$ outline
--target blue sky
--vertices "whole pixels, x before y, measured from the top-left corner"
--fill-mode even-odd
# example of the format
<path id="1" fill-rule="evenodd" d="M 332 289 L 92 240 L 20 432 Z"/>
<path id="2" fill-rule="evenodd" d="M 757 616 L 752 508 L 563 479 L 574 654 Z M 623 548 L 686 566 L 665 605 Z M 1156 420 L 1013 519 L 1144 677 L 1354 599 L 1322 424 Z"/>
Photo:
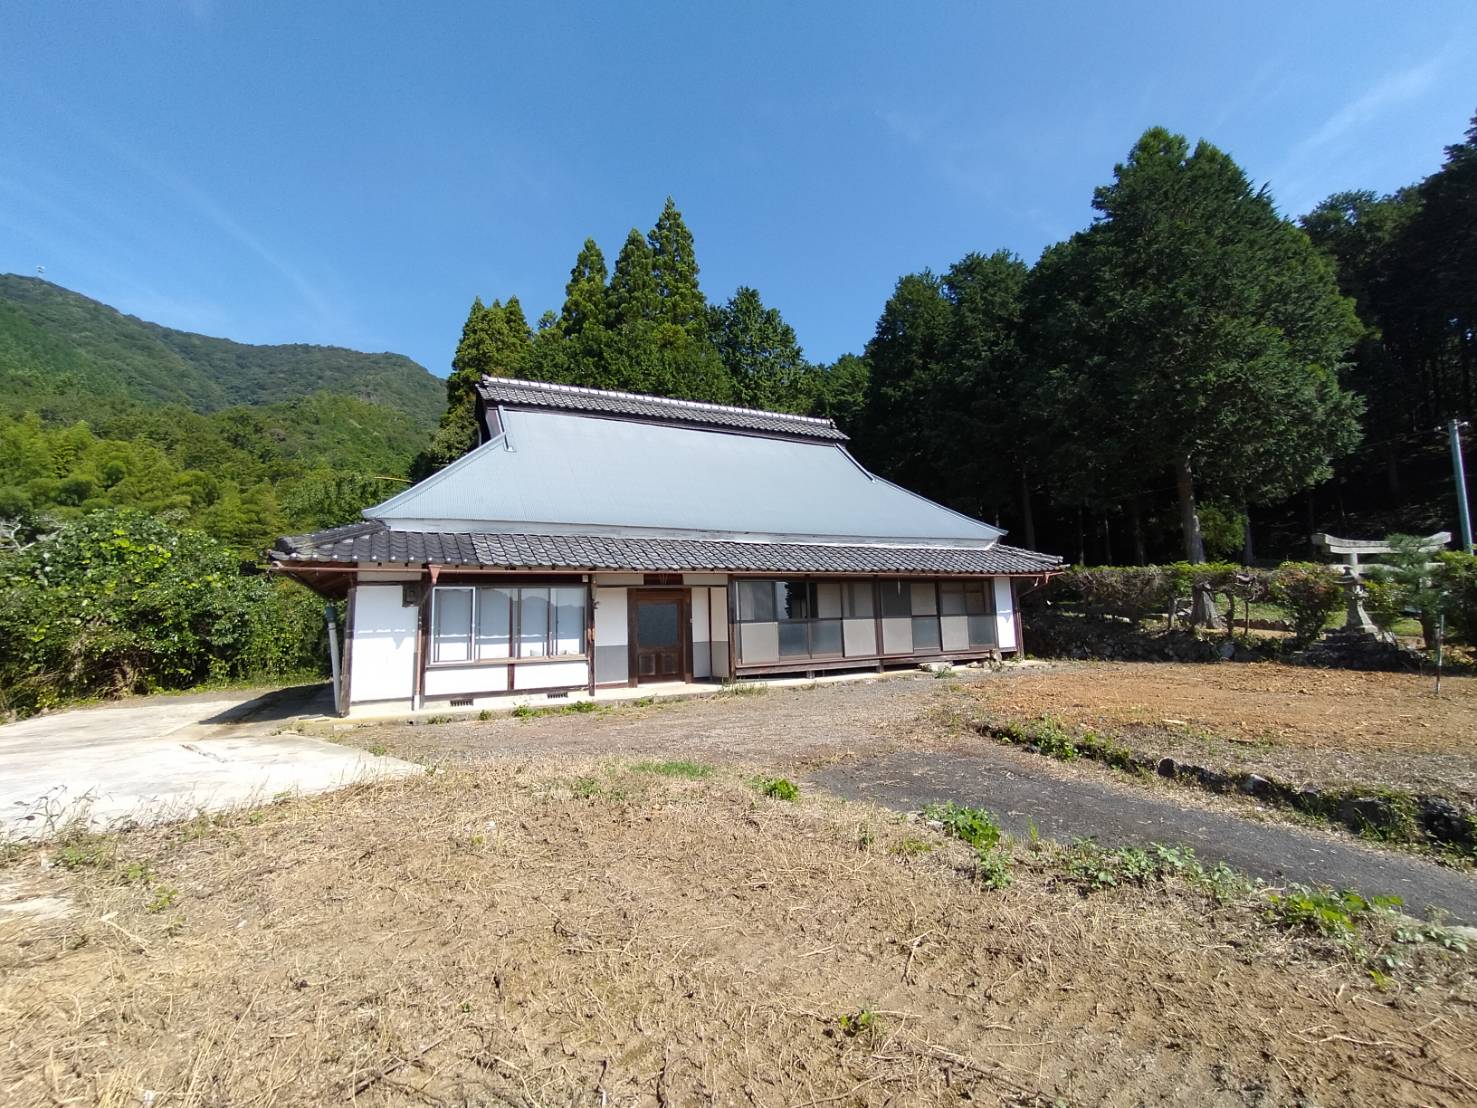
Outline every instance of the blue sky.
<path id="1" fill-rule="evenodd" d="M 590 3 L 582 5 L 151 0 L 123 3 L 10 0 L 0 7 L 0 269 L 47 278 L 159 323 L 254 342 L 315 342 L 403 352 L 444 374 L 471 297 L 520 296 L 531 317 L 560 304 L 569 268 L 588 234 L 613 258 L 629 227 L 648 228 L 671 193 L 695 232 L 705 291 L 715 301 L 750 283 L 786 316 L 815 360 L 862 348 L 898 275 L 925 267 L 944 268 L 969 250 L 1012 249 L 1032 262 L 1044 246 L 1089 222 L 1091 194 L 1146 126 L 1160 124 L 1224 147 L 1294 215 L 1339 188 L 1391 189 L 1435 170 L 1477 106 L 1477 3 L 1459 2 L 1017 3 Z"/>

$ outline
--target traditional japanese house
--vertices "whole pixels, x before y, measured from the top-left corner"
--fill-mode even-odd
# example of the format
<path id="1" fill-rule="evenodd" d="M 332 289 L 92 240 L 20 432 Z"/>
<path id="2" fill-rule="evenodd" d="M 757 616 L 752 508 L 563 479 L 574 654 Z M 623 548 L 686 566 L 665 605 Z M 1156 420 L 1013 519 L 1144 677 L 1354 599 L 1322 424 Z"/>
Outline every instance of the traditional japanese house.
<path id="1" fill-rule="evenodd" d="M 278 541 L 271 566 L 347 603 L 341 703 L 349 713 L 495 705 L 510 697 L 597 696 L 602 688 L 970 660 L 1020 652 L 1018 591 L 1060 569 L 1060 559 L 1004 544 L 1002 530 L 939 505 L 868 472 L 846 449 L 846 437 L 830 420 L 512 379 L 484 378 L 477 401 L 480 445 L 433 476 L 364 512 L 364 522 Z"/>

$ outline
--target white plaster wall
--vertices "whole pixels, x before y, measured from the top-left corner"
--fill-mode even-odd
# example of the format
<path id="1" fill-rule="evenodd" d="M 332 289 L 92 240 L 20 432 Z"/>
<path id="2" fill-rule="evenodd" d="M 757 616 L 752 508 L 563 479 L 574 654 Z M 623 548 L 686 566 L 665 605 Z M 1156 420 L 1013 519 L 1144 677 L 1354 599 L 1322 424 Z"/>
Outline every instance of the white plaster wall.
<path id="1" fill-rule="evenodd" d="M 711 672 L 719 678 L 729 677 L 728 622 L 728 591 L 725 585 L 708 589 L 712 617 Z"/>
<path id="2" fill-rule="evenodd" d="M 349 703 L 410 698 L 414 694 L 418 607 L 402 605 L 402 586 L 398 584 L 358 584 L 354 593 L 352 654 L 350 658 Z"/>
<path id="3" fill-rule="evenodd" d="M 625 588 L 615 588 L 597 587 L 594 591 L 595 606 L 594 621 L 594 632 L 596 644 L 603 646 L 625 646 L 628 642 L 628 626 L 627 593 Z"/>
<path id="4" fill-rule="evenodd" d="M 613 587 L 638 586 L 644 584 L 644 574 L 638 573 L 596 573 L 594 577 L 594 584 L 598 586 Z"/>
<path id="5" fill-rule="evenodd" d="M 477 665 L 472 666 L 428 667 L 425 678 L 425 693 L 427 697 L 476 695 L 486 693 L 498 693 L 507 691 L 507 667 L 502 665 Z"/>
<path id="6" fill-rule="evenodd" d="M 588 683 L 589 677 L 588 662 L 577 661 L 515 666 L 514 671 L 514 688 L 520 690 L 554 688 L 584 685 Z"/>
<path id="7" fill-rule="evenodd" d="M 693 588 L 691 592 L 691 642 L 694 646 L 692 662 L 694 679 L 706 679 L 712 676 L 712 654 L 708 631 L 710 604 L 710 590 L 706 588 Z"/>
<path id="8" fill-rule="evenodd" d="M 1003 651 L 1017 649 L 1011 582 L 1009 578 L 998 577 L 994 579 L 996 615 L 996 632 L 998 648 Z"/>

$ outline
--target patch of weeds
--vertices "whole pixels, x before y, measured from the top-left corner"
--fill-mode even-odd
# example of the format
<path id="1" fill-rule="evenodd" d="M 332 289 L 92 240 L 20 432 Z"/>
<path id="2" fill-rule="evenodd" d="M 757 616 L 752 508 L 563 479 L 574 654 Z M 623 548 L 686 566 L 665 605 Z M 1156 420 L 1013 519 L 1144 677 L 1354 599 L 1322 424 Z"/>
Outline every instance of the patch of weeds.
<path id="1" fill-rule="evenodd" d="M 956 677 L 956 671 L 952 668 L 935 669 L 932 675 L 935 680 L 950 680 Z"/>
<path id="2" fill-rule="evenodd" d="M 247 814 L 246 819 L 247 823 L 251 825 L 258 825 L 265 821 L 265 812 L 259 810 L 253 810 Z"/>
<path id="3" fill-rule="evenodd" d="M 597 778 L 587 776 L 578 778 L 571 784 L 571 791 L 576 799 L 591 799 L 599 795 L 603 790 Z"/>
<path id="4" fill-rule="evenodd" d="M 80 836 L 65 843 L 55 857 L 55 863 L 65 869 L 72 871 L 88 868 L 106 868 L 112 865 L 115 854 L 114 845 L 107 837 L 97 836 Z"/>
<path id="5" fill-rule="evenodd" d="M 1332 938 L 1345 939 L 1352 937 L 1358 925 L 1381 912 L 1390 912 L 1403 906 L 1403 900 L 1397 896 L 1379 896 L 1367 898 L 1352 890 L 1335 891 L 1290 885 L 1286 892 L 1271 895 L 1268 902 L 1268 915 L 1271 920 L 1286 929 L 1309 932 Z"/>
<path id="6" fill-rule="evenodd" d="M 1071 732 L 1048 715 L 1035 720 L 1013 721 L 990 729 L 993 734 L 1014 744 L 1028 747 L 1039 753 L 1061 760 L 1073 760 L 1079 756 L 1079 747 Z"/>
<path id="7" fill-rule="evenodd" d="M 626 702 L 629 707 L 637 708 L 650 707 L 656 703 L 656 696 L 645 696 Z"/>
<path id="8" fill-rule="evenodd" d="M 367 752 L 374 756 L 381 757 L 386 756 L 388 752 L 387 747 L 381 742 L 375 742 L 366 747 Z"/>
<path id="9" fill-rule="evenodd" d="M 516 706 L 510 714 L 515 718 L 524 719 L 560 715 L 593 713 L 601 710 L 603 706 L 591 700 L 578 700 L 565 704 L 534 707 L 526 704 Z"/>
<path id="10" fill-rule="evenodd" d="M 712 767 L 689 760 L 668 760 L 660 762 L 649 761 L 634 763 L 631 768 L 636 771 L 656 774 L 663 776 L 693 779 L 700 779 L 711 775 L 713 771 Z"/>
<path id="11" fill-rule="evenodd" d="M 477 720 L 480 722 L 489 722 L 495 718 L 495 713 L 490 709 L 483 709 L 478 713 Z"/>
<path id="12" fill-rule="evenodd" d="M 125 864 L 118 872 L 118 878 L 123 884 L 151 883 L 151 872 L 146 864 L 138 861 L 134 861 Z"/>
<path id="13" fill-rule="evenodd" d="M 432 715 L 423 719 L 421 723 L 425 725 L 439 725 L 454 722 L 455 717 L 450 715 Z"/>
<path id="14" fill-rule="evenodd" d="M 910 857 L 929 853 L 934 849 L 934 845 L 926 840 L 905 835 L 903 838 L 893 843 L 889 849 L 892 854 L 905 857 Z"/>
<path id="15" fill-rule="evenodd" d="M 975 851 L 976 859 L 975 876 L 986 889 L 1001 890 L 1010 884 L 1009 859 L 1005 853 L 992 847 L 984 847 L 976 846 Z"/>
<path id="16" fill-rule="evenodd" d="M 1426 943 L 1433 943 L 1448 951 L 1459 954 L 1466 954 L 1469 950 L 1469 945 L 1465 937 L 1456 931 L 1436 924 L 1422 924 L 1412 927 L 1403 927 L 1396 930 L 1394 936 L 1395 942 L 1410 945 L 1418 945 Z"/>
<path id="17" fill-rule="evenodd" d="M 988 811 L 947 802 L 943 804 L 934 803 L 925 806 L 921 813 L 924 819 L 937 824 L 945 834 L 963 841 L 977 849 L 990 849 L 997 845 L 1001 836 L 1000 827 L 994 816 Z"/>
<path id="18" fill-rule="evenodd" d="M 767 694 L 769 690 L 768 686 L 762 684 L 746 681 L 730 681 L 723 684 L 721 695 L 738 696 L 755 696 Z"/>
<path id="19" fill-rule="evenodd" d="M 876 1012 L 868 1008 L 863 1008 L 856 1011 L 842 1014 L 838 1020 L 837 1025 L 842 1034 L 850 1039 L 869 1032 L 874 1032 L 880 1029 L 880 1021 Z"/>
<path id="20" fill-rule="evenodd" d="M 178 896 L 178 890 L 171 886 L 160 886 L 155 889 L 154 896 L 146 906 L 146 911 L 157 914 L 165 911 L 173 905 Z"/>
<path id="21" fill-rule="evenodd" d="M 185 920 L 182 915 L 178 915 L 171 919 L 164 929 L 164 934 L 168 937 L 172 938 L 176 937 L 182 933 L 185 926 Z"/>
<path id="22" fill-rule="evenodd" d="M 764 796 L 775 799 L 792 802 L 799 798 L 799 789 L 795 783 L 784 777 L 760 777 L 753 780 L 754 787 Z"/>
<path id="23" fill-rule="evenodd" d="M 1062 863 L 1067 873 L 1085 893 L 1127 884 L 1144 886 L 1155 880 L 1180 879 L 1221 901 L 1248 891 L 1252 886 L 1246 879 L 1221 863 L 1207 870 L 1189 847 L 1154 843 L 1146 847 L 1104 848 L 1092 840 L 1077 839 L 1063 853 Z"/>
<path id="24" fill-rule="evenodd" d="M 864 851 L 868 851 L 875 841 L 875 835 L 871 828 L 859 825 L 856 838 L 857 849 Z"/>

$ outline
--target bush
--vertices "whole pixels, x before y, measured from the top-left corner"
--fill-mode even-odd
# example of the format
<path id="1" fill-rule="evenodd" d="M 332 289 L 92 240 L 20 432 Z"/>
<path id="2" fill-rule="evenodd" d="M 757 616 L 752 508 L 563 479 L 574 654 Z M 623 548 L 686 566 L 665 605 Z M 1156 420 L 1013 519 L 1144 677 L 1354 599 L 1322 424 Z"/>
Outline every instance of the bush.
<path id="1" fill-rule="evenodd" d="M 1279 566 L 1272 576 L 1269 592 L 1272 600 L 1287 616 L 1293 627 L 1294 643 L 1306 646 L 1319 636 L 1330 617 L 1345 601 L 1345 592 L 1334 570 L 1322 564 L 1289 562 Z"/>
<path id="2" fill-rule="evenodd" d="M 321 602 L 299 585 L 241 573 L 241 565 L 228 549 L 199 532 L 177 530 L 147 514 L 111 509 L 86 515 L 26 548 L 0 557 L 0 709 L 26 713 L 73 698 L 188 687 L 205 681 L 293 673 L 319 664 L 322 656 Z"/>
<path id="3" fill-rule="evenodd" d="M 1455 551 L 1444 551 L 1437 555 L 1437 581 L 1445 596 L 1444 606 L 1450 635 L 1469 645 L 1477 645 L 1477 556 Z"/>
<path id="4" fill-rule="evenodd" d="M 1364 578 L 1365 600 L 1365 609 L 1371 620 L 1379 630 L 1389 633 L 1404 614 L 1404 604 L 1401 591 L 1393 581 L 1377 576 L 1369 575 Z"/>
<path id="5" fill-rule="evenodd" d="M 783 777 L 757 778 L 754 785 L 764 796 L 775 799 L 793 802 L 799 798 L 799 789 L 793 782 Z"/>

